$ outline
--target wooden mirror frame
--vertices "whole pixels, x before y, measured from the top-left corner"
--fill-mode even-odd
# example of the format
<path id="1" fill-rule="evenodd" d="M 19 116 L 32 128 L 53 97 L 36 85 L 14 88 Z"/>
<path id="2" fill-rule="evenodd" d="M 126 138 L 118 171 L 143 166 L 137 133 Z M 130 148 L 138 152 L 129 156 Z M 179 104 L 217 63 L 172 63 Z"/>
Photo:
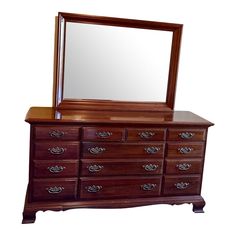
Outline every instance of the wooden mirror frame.
<path id="1" fill-rule="evenodd" d="M 58 17 L 58 23 L 56 31 L 56 42 L 55 69 L 53 92 L 53 106 L 57 109 L 72 109 L 95 110 L 143 111 L 158 111 L 173 110 L 175 98 L 178 67 L 182 30 L 183 24 L 178 24 L 139 20 L 97 16 L 85 15 L 69 13 L 63 13 L 59 12 Z M 166 102 L 137 102 L 105 100 L 63 99 L 64 69 L 65 42 L 66 26 L 66 22 L 78 22 L 82 23 L 115 26 L 137 28 L 145 29 L 169 31 L 173 32 L 171 51 L 166 98 Z"/>

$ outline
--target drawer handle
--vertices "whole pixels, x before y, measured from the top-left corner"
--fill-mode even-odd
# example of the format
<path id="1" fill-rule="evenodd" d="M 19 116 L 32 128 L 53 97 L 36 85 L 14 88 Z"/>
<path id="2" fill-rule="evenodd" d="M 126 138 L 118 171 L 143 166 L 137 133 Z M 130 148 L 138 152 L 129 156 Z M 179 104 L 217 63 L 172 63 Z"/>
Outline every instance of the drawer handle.
<path id="1" fill-rule="evenodd" d="M 182 148 L 178 148 L 178 151 L 182 154 L 188 154 L 193 151 L 193 148 L 189 147 L 180 147 Z"/>
<path id="2" fill-rule="evenodd" d="M 175 184 L 176 188 L 181 190 L 186 189 L 188 188 L 189 184 L 188 182 L 180 182 Z"/>
<path id="3" fill-rule="evenodd" d="M 55 165 L 57 166 L 53 166 L 46 168 L 52 173 L 59 173 L 63 171 L 66 167 L 60 166 Z"/>
<path id="4" fill-rule="evenodd" d="M 141 137 L 140 138 L 144 139 L 148 139 L 154 136 L 156 134 L 153 132 L 147 131 L 143 131 L 145 132 L 141 132 L 137 134 Z"/>
<path id="5" fill-rule="evenodd" d="M 177 164 L 176 166 L 179 170 L 184 171 L 189 170 L 191 166 L 191 164 L 187 163 L 180 163 L 182 164 Z"/>
<path id="6" fill-rule="evenodd" d="M 147 183 L 149 184 L 145 184 L 140 186 L 142 190 L 147 191 L 151 191 L 155 189 L 157 185 L 155 184 Z"/>
<path id="7" fill-rule="evenodd" d="M 64 136 L 65 134 L 65 132 L 58 130 L 52 130 L 54 131 L 50 131 L 49 134 L 52 138 L 60 138 Z"/>
<path id="8" fill-rule="evenodd" d="M 105 148 L 99 147 L 94 147 L 92 148 L 88 148 L 88 150 L 90 153 L 95 155 L 100 154 L 106 150 Z"/>
<path id="9" fill-rule="evenodd" d="M 96 136 L 100 138 L 110 138 L 108 137 L 112 136 L 112 132 L 108 131 L 99 131 L 101 132 L 96 132 Z"/>
<path id="10" fill-rule="evenodd" d="M 102 186 L 94 185 L 90 185 L 92 186 L 87 186 L 84 188 L 88 191 L 86 192 L 94 193 L 99 192 L 102 188 Z"/>
<path id="11" fill-rule="evenodd" d="M 150 154 L 154 154 L 158 152 L 159 150 L 160 152 L 160 148 L 159 147 L 151 146 L 153 147 L 148 147 L 143 149 L 147 152 L 146 153 Z"/>
<path id="12" fill-rule="evenodd" d="M 188 132 L 183 132 L 179 133 L 179 136 L 183 139 L 191 139 L 195 134 L 196 133 Z"/>
<path id="13" fill-rule="evenodd" d="M 90 172 L 98 172 L 102 170 L 103 168 L 103 166 L 101 165 L 95 165 L 97 164 L 93 165 L 87 166 L 87 168 L 89 171 Z"/>
<path id="14" fill-rule="evenodd" d="M 147 171 L 153 171 L 157 170 L 158 166 L 159 165 L 153 164 L 145 164 L 147 165 L 143 165 L 143 168 Z"/>
<path id="15" fill-rule="evenodd" d="M 54 186 L 55 187 L 50 187 L 45 189 L 47 190 L 49 194 L 57 194 L 61 193 L 64 189 L 64 187 L 60 187 Z"/>
<path id="16" fill-rule="evenodd" d="M 49 152 L 54 155 L 59 155 L 63 154 L 66 150 L 66 148 L 59 147 L 57 146 L 58 147 L 48 148 L 48 150 Z"/>

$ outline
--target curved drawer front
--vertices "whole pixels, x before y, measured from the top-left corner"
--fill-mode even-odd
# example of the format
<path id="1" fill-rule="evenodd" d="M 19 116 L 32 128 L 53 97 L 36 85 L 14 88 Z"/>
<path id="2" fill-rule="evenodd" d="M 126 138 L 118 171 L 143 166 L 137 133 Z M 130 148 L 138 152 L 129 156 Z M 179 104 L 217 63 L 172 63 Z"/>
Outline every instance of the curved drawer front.
<path id="1" fill-rule="evenodd" d="M 164 187 L 163 191 L 164 195 L 193 195 L 198 194 L 200 193 L 200 189 L 201 181 L 200 175 L 194 175 L 190 176 L 165 176 L 164 179 Z"/>
<path id="2" fill-rule="evenodd" d="M 167 157 L 184 157 L 182 158 L 191 157 L 202 157 L 204 153 L 204 148 L 205 144 L 202 142 L 169 142 L 168 145 L 167 153 Z"/>
<path id="3" fill-rule="evenodd" d="M 125 129 L 121 128 L 102 127 L 84 127 L 83 130 L 82 140 L 89 141 L 123 141 L 125 137 Z"/>
<path id="4" fill-rule="evenodd" d="M 81 175 L 84 176 L 104 176 L 109 175 L 107 176 L 114 175 L 147 175 L 162 174 L 163 170 L 163 162 L 162 160 L 158 161 L 154 160 L 156 161 L 148 160 L 149 161 L 137 160 L 130 161 L 124 160 L 113 161 L 105 160 L 88 160 L 84 159 L 80 162 L 82 162 L 81 169 Z"/>
<path id="5" fill-rule="evenodd" d="M 181 160 L 166 160 L 166 174 L 198 174 L 202 173 L 203 161 L 202 159 L 183 159 Z"/>
<path id="6" fill-rule="evenodd" d="M 206 130 L 204 129 L 168 129 L 168 131 L 167 140 L 172 141 L 204 141 L 206 138 Z"/>
<path id="7" fill-rule="evenodd" d="M 127 137 L 127 141 L 161 141 L 165 139 L 165 129 L 158 129 L 154 128 L 152 129 L 148 128 L 138 129 L 132 128 L 128 128 L 127 130 L 128 134 Z"/>
<path id="8" fill-rule="evenodd" d="M 64 180 L 56 179 L 34 179 L 33 182 L 33 187 L 32 196 L 33 200 L 75 200 L 77 197 L 77 178 L 69 179 L 62 179 Z"/>
<path id="9" fill-rule="evenodd" d="M 75 140 L 75 141 L 79 139 L 79 127 L 69 126 L 36 126 L 34 129 L 34 133 L 35 139 L 40 140 L 46 140 L 44 139 L 53 140 Z"/>
<path id="10" fill-rule="evenodd" d="M 94 178 L 88 178 L 84 177 L 80 179 L 80 198 L 86 199 L 99 198 L 106 198 L 127 197 L 131 198 L 133 197 L 156 196 L 160 196 L 161 182 L 161 177 L 139 177 L 133 178 L 135 177 L 130 178 L 126 177 L 122 178 L 110 177 L 109 179 L 100 177 Z"/>
<path id="11" fill-rule="evenodd" d="M 50 177 L 54 178 L 55 177 L 74 177 L 78 176 L 78 173 L 79 161 L 69 161 L 71 160 L 65 161 L 66 160 L 60 161 L 41 161 L 35 160 L 34 163 L 34 177 L 38 178 L 43 177 L 44 178 Z"/>
<path id="12" fill-rule="evenodd" d="M 83 153 L 83 158 L 127 158 L 131 157 L 136 158 L 134 157 L 151 158 L 163 158 L 164 154 L 164 143 L 142 143 L 138 144 L 124 143 L 92 143 L 84 142 L 82 147 Z"/>
<path id="13" fill-rule="evenodd" d="M 79 149 L 79 142 L 36 142 L 34 146 L 35 151 L 34 155 L 34 159 L 44 159 L 53 160 L 72 159 L 78 159 Z"/>

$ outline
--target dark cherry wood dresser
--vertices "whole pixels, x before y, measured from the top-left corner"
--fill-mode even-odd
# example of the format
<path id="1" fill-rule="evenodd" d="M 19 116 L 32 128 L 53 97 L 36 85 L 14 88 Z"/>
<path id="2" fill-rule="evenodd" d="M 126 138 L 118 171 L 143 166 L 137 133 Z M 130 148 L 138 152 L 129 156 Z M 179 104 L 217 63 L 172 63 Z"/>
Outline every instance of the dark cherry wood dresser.
<path id="1" fill-rule="evenodd" d="M 205 202 L 201 195 L 201 189 L 208 127 L 214 124 L 190 112 L 180 111 L 148 112 L 143 111 L 137 112 L 69 110 L 58 110 L 48 107 L 31 107 L 25 119 L 31 126 L 30 142 L 29 181 L 23 216 L 23 223 L 31 223 L 35 221 L 37 211 L 56 210 L 54 211 L 76 208 L 92 207 L 99 208 L 111 208 L 130 207 L 157 204 L 172 204 L 193 203 L 193 212 L 202 212 Z"/>

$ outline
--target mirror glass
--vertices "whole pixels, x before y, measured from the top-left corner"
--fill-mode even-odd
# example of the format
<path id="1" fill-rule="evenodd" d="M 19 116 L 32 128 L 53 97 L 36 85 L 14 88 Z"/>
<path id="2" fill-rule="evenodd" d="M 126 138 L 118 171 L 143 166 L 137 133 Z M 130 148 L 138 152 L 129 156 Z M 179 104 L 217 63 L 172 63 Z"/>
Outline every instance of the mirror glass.
<path id="1" fill-rule="evenodd" d="M 64 80 L 63 99 L 92 99 L 122 101 L 166 102 L 167 89 L 171 49 L 173 32 L 166 31 L 125 27 L 119 27 L 106 25 L 90 24 L 74 22 L 66 22 L 66 27 L 64 57 Z"/>

